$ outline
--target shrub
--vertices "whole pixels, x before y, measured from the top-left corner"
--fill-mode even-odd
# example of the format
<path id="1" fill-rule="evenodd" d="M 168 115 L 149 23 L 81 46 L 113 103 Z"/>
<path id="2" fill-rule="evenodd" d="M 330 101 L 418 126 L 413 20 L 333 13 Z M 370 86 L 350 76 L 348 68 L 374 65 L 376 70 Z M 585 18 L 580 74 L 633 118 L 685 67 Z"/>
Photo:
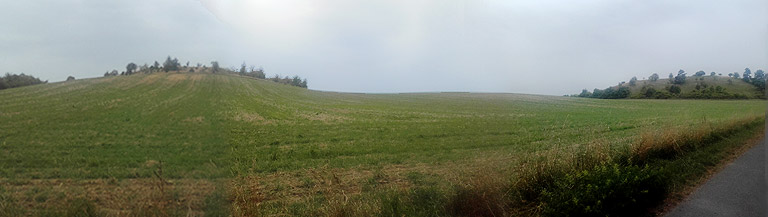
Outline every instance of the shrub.
<path id="1" fill-rule="evenodd" d="M 654 88 L 650 87 L 646 89 L 645 90 L 643 94 L 645 97 L 646 98 L 652 98 L 656 95 L 657 91 Z"/>
<path id="2" fill-rule="evenodd" d="M 642 167 L 633 165 L 626 165 L 615 164 L 598 165 L 593 168 L 572 174 L 567 174 L 564 178 L 555 180 L 553 188 L 543 190 L 541 201 L 544 205 L 544 216 L 605 216 L 609 215 L 624 216 L 640 213 L 646 208 L 652 206 L 661 201 L 666 192 L 666 187 L 658 172 L 646 166 Z"/>
<path id="3" fill-rule="evenodd" d="M 628 87 L 620 87 L 616 88 L 610 87 L 604 90 L 596 89 L 594 91 L 589 97 L 591 98 L 610 99 L 621 99 L 629 97 L 631 92 L 630 91 Z"/>
<path id="4" fill-rule="evenodd" d="M 589 97 L 593 94 L 591 93 L 588 91 L 587 90 L 587 89 L 583 89 L 581 93 L 577 96 L 580 97 Z"/>
<path id="5" fill-rule="evenodd" d="M 0 77 L 0 90 L 10 88 L 20 87 L 25 86 L 38 84 L 47 83 L 47 81 L 42 81 L 38 78 L 28 75 L 23 74 L 23 73 L 18 75 L 14 74 L 6 73 L 5 76 Z"/>
<path id="6" fill-rule="evenodd" d="M 723 87 L 719 86 L 713 87 L 705 84 L 701 86 L 697 85 L 695 90 L 689 93 L 682 95 L 682 98 L 703 99 L 723 99 L 740 98 L 729 93 Z"/>
<path id="7" fill-rule="evenodd" d="M 669 94 L 671 93 L 659 91 L 655 93 L 654 98 L 657 99 L 668 99 L 672 98 L 672 95 Z"/>
<path id="8" fill-rule="evenodd" d="M 446 216 L 445 207 L 446 199 L 445 194 L 435 187 L 418 187 L 404 192 L 387 192 L 381 196 L 380 212 L 379 216 Z"/>
<path id="9" fill-rule="evenodd" d="M 676 85 L 673 85 L 668 87 L 668 91 L 673 94 L 679 94 L 681 93 L 681 89 L 680 87 Z"/>
<path id="10" fill-rule="evenodd" d="M 657 73 L 653 73 L 649 78 L 650 81 L 653 82 L 657 81 L 659 79 L 659 75 Z"/>
<path id="11" fill-rule="evenodd" d="M 104 216 L 96 207 L 92 202 L 84 199 L 77 199 L 70 202 L 69 207 L 65 211 L 65 216 L 80 217 L 87 217 Z"/>

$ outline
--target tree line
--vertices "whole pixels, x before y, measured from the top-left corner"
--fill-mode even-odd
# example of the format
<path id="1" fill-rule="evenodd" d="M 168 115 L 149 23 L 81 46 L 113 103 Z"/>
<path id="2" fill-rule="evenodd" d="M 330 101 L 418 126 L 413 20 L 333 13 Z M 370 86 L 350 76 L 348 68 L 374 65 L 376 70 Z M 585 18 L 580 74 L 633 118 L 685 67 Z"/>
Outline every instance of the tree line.
<path id="1" fill-rule="evenodd" d="M 239 67 L 222 68 L 217 61 L 210 62 L 210 66 L 199 63 L 191 66 L 188 60 L 184 65 L 176 58 L 168 56 L 162 64 L 156 61 L 151 65 L 146 63 L 140 66 L 132 62 L 127 64 L 125 71 L 119 72 L 115 69 L 104 73 L 104 77 L 117 76 L 127 76 L 135 74 L 148 74 L 161 72 L 196 73 L 233 74 L 260 79 L 269 80 L 275 82 L 304 88 L 308 88 L 307 79 L 303 79 L 298 76 L 289 77 L 289 76 L 282 77 L 276 73 L 274 77 L 267 79 L 267 75 L 262 67 L 248 66 L 245 62 Z"/>
<path id="2" fill-rule="evenodd" d="M 0 77 L 0 90 L 5 89 L 26 86 L 46 83 L 49 81 L 41 81 L 40 79 L 30 75 L 25 75 L 24 73 L 16 74 L 6 73 L 4 76 Z"/>
<path id="3" fill-rule="evenodd" d="M 717 99 L 735 99 L 749 98 L 749 96 L 739 93 L 729 94 L 724 87 L 706 84 L 703 77 L 707 76 L 707 72 L 700 70 L 693 74 L 692 78 L 702 81 L 696 83 L 695 89 L 687 93 L 682 93 L 681 85 L 685 84 L 689 78 L 684 70 L 680 69 L 677 74 L 669 73 L 667 81 L 670 85 L 660 90 L 648 85 L 643 85 L 639 93 L 632 96 L 631 87 L 636 86 L 638 82 L 637 77 L 632 77 L 628 84 L 625 82 L 621 82 L 616 86 L 609 87 L 605 89 L 595 89 L 591 92 L 584 88 L 581 93 L 569 96 L 576 97 L 607 99 L 619 99 L 632 97 L 637 98 L 652 98 L 657 99 L 680 98 Z M 762 69 L 758 69 L 753 73 L 749 68 L 745 68 L 744 74 L 734 72 L 728 74 L 728 82 L 732 85 L 732 78 L 741 80 L 754 86 L 759 92 L 765 92 L 765 84 L 768 77 Z M 656 72 L 648 77 L 647 82 L 657 83 L 660 77 Z M 709 76 L 715 78 L 722 77 L 722 73 L 710 72 Z"/>

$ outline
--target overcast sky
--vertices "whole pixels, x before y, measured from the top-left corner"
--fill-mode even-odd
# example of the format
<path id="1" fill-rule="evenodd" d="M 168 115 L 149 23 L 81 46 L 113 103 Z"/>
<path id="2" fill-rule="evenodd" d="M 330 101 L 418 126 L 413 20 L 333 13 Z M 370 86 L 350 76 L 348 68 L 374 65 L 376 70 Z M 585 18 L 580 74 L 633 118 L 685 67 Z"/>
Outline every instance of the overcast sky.
<path id="1" fill-rule="evenodd" d="M 682 68 L 691 73 L 700 70 L 728 73 L 768 68 L 768 0 L 735 0 L 725 1 L 693 0 L 685 1 L 663 0 L 383 0 L 112 0 L 0 0 L 0 72 L 27 73 L 52 81 L 61 81 L 71 74 L 77 78 L 96 77 L 111 69 L 125 70 L 127 62 L 151 63 L 171 55 L 185 62 L 209 64 L 211 60 L 217 60 L 224 66 L 237 66 L 243 62 L 263 67 L 268 74 L 295 75 L 308 78 L 310 89 L 349 92 L 403 92 L 448 91 L 504 92 L 559 95 L 579 92 L 583 88 L 603 88 L 636 76 L 641 79 L 655 72 L 665 76 Z"/>

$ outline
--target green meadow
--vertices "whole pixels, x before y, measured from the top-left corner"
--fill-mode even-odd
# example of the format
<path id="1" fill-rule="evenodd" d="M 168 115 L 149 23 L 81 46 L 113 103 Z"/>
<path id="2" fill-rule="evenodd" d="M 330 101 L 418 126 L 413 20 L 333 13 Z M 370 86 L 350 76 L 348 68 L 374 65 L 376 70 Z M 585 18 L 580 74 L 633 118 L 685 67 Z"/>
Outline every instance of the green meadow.
<path id="1" fill-rule="evenodd" d="M 333 195 L 386 201 L 388 192 L 406 191 L 422 186 L 437 186 L 435 197 L 458 183 L 466 183 L 479 172 L 514 178 L 514 170 L 532 157 L 554 153 L 574 153 L 597 144 L 616 150 L 626 149 L 650 133 L 716 128 L 740 120 L 764 120 L 767 107 L 765 100 L 608 100 L 502 93 L 435 93 L 367 94 L 314 91 L 262 80 L 230 75 L 157 73 L 151 74 L 87 79 L 0 90 L 0 203 L 0 213 L 15 213 L 23 215 L 69 215 L 66 211 L 56 212 L 58 206 L 72 207 L 72 201 L 86 200 L 86 205 L 102 215 L 247 215 L 300 214 L 313 209 L 319 215 L 344 216 L 331 206 Z M 384 207 L 371 205 L 371 214 L 388 215 Z M 745 139 L 763 130 L 752 126 L 743 132 Z M 161 196 L 142 198 L 134 195 L 160 191 Z M 403 212 L 412 215 L 447 215 L 443 213 Z M 102 193 L 116 189 L 126 190 L 120 194 Z M 149 205 L 136 205 L 137 201 L 150 201 Z M 99 199 L 100 194 L 113 196 Z"/>

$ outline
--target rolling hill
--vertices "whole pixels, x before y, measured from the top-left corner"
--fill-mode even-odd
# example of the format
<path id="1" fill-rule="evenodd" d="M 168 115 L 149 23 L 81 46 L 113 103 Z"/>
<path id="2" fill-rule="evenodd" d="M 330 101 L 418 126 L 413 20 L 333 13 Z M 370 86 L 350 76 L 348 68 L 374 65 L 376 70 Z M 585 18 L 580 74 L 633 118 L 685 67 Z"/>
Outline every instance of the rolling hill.
<path id="1" fill-rule="evenodd" d="M 512 177 L 512 167 L 535 157 L 567 158 L 580 150 L 599 144 L 623 150 L 650 131 L 698 129 L 703 126 L 723 126 L 738 120 L 764 119 L 765 100 L 727 101 L 695 100 L 628 100 L 616 101 L 519 94 L 457 93 L 360 94 L 314 91 L 258 79 L 229 75 L 184 73 L 158 73 L 78 80 L 0 90 L 0 201 L 14 206 L 0 206 L 0 214 L 43 215 L 84 198 L 105 212 L 121 215 L 136 215 L 157 209 L 166 214 L 172 211 L 199 215 L 231 212 L 238 215 L 319 213 L 333 216 L 335 199 L 340 195 L 376 202 L 381 189 L 408 189 L 424 186 L 436 186 L 446 190 L 481 173 Z M 750 91 L 736 80 L 732 86 L 712 80 L 732 91 Z M 365 208 L 360 201 L 356 206 L 375 213 L 384 208 Z"/>
<path id="2" fill-rule="evenodd" d="M 726 93 L 743 95 L 749 98 L 765 98 L 765 93 L 761 92 L 757 87 L 740 79 L 722 76 L 689 76 L 684 84 L 679 85 L 682 94 L 690 93 L 696 90 L 697 84 L 700 88 L 715 87 L 720 86 L 724 88 Z M 635 86 L 630 86 L 628 83 L 622 86 L 629 86 L 631 93 L 630 98 L 638 98 L 644 93 L 643 88 L 651 87 L 657 90 L 665 90 L 672 85 L 669 79 L 660 79 L 656 81 L 644 80 L 639 80 Z"/>

